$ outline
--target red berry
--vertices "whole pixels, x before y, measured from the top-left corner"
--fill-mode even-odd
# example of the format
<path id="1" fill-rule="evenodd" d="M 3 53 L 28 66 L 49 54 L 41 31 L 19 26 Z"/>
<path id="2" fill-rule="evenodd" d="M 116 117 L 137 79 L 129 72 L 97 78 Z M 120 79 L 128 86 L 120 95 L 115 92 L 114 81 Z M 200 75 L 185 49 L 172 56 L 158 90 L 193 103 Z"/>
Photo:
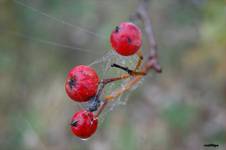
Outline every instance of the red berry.
<path id="1" fill-rule="evenodd" d="M 138 26 L 130 22 L 123 22 L 118 26 L 116 26 L 115 30 L 113 30 L 110 37 L 110 41 L 112 46 L 116 51 L 118 53 L 124 56 L 129 56 L 134 54 L 138 51 L 141 46 L 142 42 L 142 35 L 141 31 Z"/>
<path id="2" fill-rule="evenodd" d="M 65 86 L 66 92 L 69 97 L 74 100 L 80 102 L 84 102 L 89 101 L 90 98 L 96 95 L 96 94 L 98 87 L 99 78 L 95 70 L 88 66 L 80 65 L 78 66 L 76 66 L 72 69 L 70 71 L 67 76 Z"/>
<path id="3" fill-rule="evenodd" d="M 74 134 L 75 135 L 83 139 L 85 139 L 89 137 L 94 134 L 97 128 L 98 122 L 98 118 L 94 116 L 95 115 L 91 112 L 84 110 L 82 110 L 74 114 L 71 121 L 71 129 Z"/>

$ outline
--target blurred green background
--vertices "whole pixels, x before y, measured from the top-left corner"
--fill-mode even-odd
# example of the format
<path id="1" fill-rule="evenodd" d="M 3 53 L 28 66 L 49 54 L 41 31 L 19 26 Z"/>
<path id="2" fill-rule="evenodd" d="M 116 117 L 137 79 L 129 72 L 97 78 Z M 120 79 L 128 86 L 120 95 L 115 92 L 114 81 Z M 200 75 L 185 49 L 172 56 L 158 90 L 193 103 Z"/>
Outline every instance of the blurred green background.
<path id="1" fill-rule="evenodd" d="M 83 150 L 87 149 L 94 150 L 179 150 L 196 150 L 205 149 L 202 144 L 214 143 L 219 144 L 219 149 L 225 149 L 226 137 L 226 14 L 226 5 L 225 0 L 151 0 L 149 8 L 154 30 L 159 48 L 159 56 L 163 71 L 162 75 L 157 75 L 153 72 L 146 79 L 143 85 L 133 92 L 127 104 L 122 107 L 118 107 L 107 115 L 95 134 L 91 139 L 84 141 L 72 136 L 69 126 L 70 119 L 74 112 L 79 110 L 79 106 L 71 101 L 65 94 L 64 83 L 67 72 L 74 66 L 80 64 L 88 64 L 102 56 L 111 49 L 108 40 L 109 35 L 114 26 L 123 21 L 128 21 L 129 16 L 135 11 L 138 5 L 138 0 L 68 0 L 64 1 L 56 0 L 0 0 L 0 150 Z"/>

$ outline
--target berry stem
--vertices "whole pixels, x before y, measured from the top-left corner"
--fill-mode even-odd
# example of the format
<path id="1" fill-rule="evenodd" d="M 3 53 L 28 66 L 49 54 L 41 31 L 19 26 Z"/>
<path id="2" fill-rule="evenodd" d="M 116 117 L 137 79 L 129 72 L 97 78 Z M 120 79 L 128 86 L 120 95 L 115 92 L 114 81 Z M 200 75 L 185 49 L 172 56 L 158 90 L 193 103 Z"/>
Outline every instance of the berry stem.
<path id="1" fill-rule="evenodd" d="M 140 67 L 143 61 L 143 55 L 141 50 L 140 49 L 137 53 L 137 55 L 139 59 L 136 66 L 134 70 L 137 71 Z"/>
<path id="2" fill-rule="evenodd" d="M 107 99 L 106 101 L 105 99 L 104 101 L 98 110 L 95 116 L 98 117 L 107 105 L 108 103 Z"/>

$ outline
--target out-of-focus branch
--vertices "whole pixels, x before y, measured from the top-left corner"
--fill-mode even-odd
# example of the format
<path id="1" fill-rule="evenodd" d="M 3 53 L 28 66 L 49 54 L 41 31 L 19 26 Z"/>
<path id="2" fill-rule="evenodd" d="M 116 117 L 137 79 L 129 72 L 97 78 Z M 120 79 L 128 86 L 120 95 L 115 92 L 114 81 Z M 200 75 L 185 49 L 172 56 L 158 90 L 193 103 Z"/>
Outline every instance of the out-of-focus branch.
<path id="1" fill-rule="evenodd" d="M 159 73 L 162 72 L 161 68 L 158 62 L 157 46 L 156 39 L 155 41 L 152 25 L 149 14 L 148 13 L 148 4 L 149 0 L 141 0 L 140 5 L 138 7 L 137 13 L 136 13 L 139 19 L 144 23 L 145 31 L 146 35 L 147 35 L 149 50 L 149 56 L 147 61 L 145 65 L 146 65 L 147 69 L 150 70 L 147 68 L 152 68 L 157 72 Z"/>
<path id="2" fill-rule="evenodd" d="M 141 0 L 136 13 L 137 18 L 141 20 L 143 23 L 145 28 L 145 32 L 147 36 L 148 43 L 149 49 L 149 55 L 141 70 L 141 71 L 146 73 L 146 74 L 152 69 L 156 71 L 157 73 L 161 73 L 162 71 L 162 70 L 158 62 L 157 47 L 157 45 L 154 36 L 151 22 L 150 17 L 148 13 L 148 4 L 149 0 Z M 103 104 L 102 104 L 97 112 L 96 116 L 98 116 L 103 110 L 106 106 L 109 100 L 112 100 L 118 97 L 124 93 L 128 91 L 135 85 L 143 78 L 143 75 L 137 75 L 131 79 L 125 84 L 123 88 L 119 88 L 114 91 L 109 95 L 104 97 L 104 99 Z"/>

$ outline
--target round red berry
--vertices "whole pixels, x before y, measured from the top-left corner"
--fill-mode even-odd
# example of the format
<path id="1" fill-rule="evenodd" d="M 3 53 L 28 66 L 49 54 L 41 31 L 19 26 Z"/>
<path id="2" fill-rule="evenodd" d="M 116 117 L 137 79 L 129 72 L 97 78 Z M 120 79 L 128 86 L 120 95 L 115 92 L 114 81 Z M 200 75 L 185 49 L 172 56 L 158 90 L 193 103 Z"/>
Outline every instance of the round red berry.
<path id="1" fill-rule="evenodd" d="M 99 78 L 95 70 L 88 66 L 82 65 L 78 65 L 80 66 L 76 66 L 72 69 L 70 71 L 67 76 L 65 85 L 65 89 L 68 96 L 75 101 L 81 102 L 85 102 L 90 100 L 94 95 L 95 97 L 98 88 Z"/>
<path id="2" fill-rule="evenodd" d="M 98 122 L 98 118 L 94 116 L 95 115 L 91 112 L 84 110 L 82 110 L 74 114 L 71 121 L 71 129 L 74 134 L 75 135 L 83 139 L 85 139 L 89 137 L 94 134 L 97 128 Z"/>
<path id="3" fill-rule="evenodd" d="M 113 30 L 110 37 L 110 41 L 112 46 L 115 50 L 118 53 L 124 56 L 129 56 L 134 54 L 138 51 L 142 44 L 142 35 L 141 31 L 138 26 L 130 22 L 123 22 Z"/>

